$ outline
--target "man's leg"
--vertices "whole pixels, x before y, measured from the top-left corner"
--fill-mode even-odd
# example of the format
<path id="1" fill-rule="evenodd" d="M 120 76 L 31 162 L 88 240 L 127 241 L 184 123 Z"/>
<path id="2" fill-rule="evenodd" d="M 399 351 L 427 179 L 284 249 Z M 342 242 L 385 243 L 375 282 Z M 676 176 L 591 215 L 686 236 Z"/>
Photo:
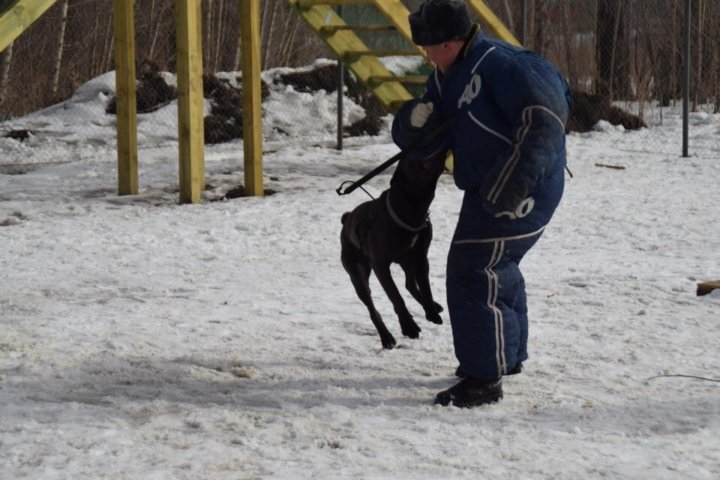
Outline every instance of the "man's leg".
<path id="1" fill-rule="evenodd" d="M 516 347 L 514 351 L 515 361 L 515 367 L 511 367 L 507 373 L 528 359 L 528 312 L 525 282 L 519 267 L 520 262 L 526 253 L 533 247 L 540 237 L 542 233 L 528 238 L 506 241 L 505 254 L 507 262 L 505 275 L 508 279 L 501 283 L 500 301 L 507 303 L 507 307 L 514 312 L 515 320 L 519 333 Z"/>
<path id="2" fill-rule="evenodd" d="M 447 287 L 448 305 L 456 355 L 466 375 L 474 378 L 493 380 L 500 378 L 505 371 L 509 360 L 514 365 L 519 339 L 519 328 L 514 314 L 501 299 L 501 291 L 508 291 L 500 286 L 505 280 L 504 241 L 463 244 L 452 244 L 448 258 L 447 269 Z M 505 349 L 507 340 L 515 337 L 510 342 L 515 348 Z M 508 359 L 508 352 L 513 356 Z"/>
<path id="3" fill-rule="evenodd" d="M 465 377 L 459 384 L 437 395 L 436 403 L 468 407 L 496 401 L 502 398 L 501 376 L 510 373 L 517 373 L 521 362 L 527 358 L 527 309 L 524 279 L 519 269 L 519 261 L 538 239 L 538 235 L 530 238 L 515 240 L 484 240 L 453 243 L 448 257 L 447 278 L 448 304 L 456 354 Z"/>

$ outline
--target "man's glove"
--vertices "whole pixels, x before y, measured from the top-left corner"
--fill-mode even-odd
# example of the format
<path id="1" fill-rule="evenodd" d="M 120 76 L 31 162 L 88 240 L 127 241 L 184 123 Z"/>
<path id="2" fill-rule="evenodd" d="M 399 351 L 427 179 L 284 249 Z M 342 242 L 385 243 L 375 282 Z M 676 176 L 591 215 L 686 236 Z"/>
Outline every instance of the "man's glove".
<path id="1" fill-rule="evenodd" d="M 426 124 L 428 119 L 432 113 L 434 107 L 432 102 L 428 102 L 426 103 L 418 103 L 412 110 L 410 114 L 410 123 L 413 127 L 418 128 L 422 128 Z"/>

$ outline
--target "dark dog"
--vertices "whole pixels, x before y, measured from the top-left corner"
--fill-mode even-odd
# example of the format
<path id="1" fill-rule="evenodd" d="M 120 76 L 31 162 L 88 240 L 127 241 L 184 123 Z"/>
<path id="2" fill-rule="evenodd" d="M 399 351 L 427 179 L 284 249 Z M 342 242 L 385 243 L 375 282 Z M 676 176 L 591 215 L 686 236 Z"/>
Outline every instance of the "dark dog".
<path id="1" fill-rule="evenodd" d="M 390 265 L 398 262 L 406 276 L 405 287 L 424 308 L 426 319 L 436 324 L 443 323 L 439 313 L 444 309 L 433 300 L 429 282 L 429 266 L 427 255 L 432 238 L 432 226 L 429 219 L 428 211 L 435 194 L 436 185 L 444 166 L 444 156 L 423 162 L 401 159 L 391 180 L 389 189 L 384 191 L 378 199 L 362 203 L 342 216 L 341 247 L 341 260 L 352 281 L 358 296 L 368 309 L 371 319 L 379 334 L 384 348 L 391 349 L 396 345 L 396 340 L 388 330 L 373 304 L 369 284 L 369 276 L 372 269 L 391 302 L 398 317 L 403 335 L 412 338 L 418 338 L 420 329 L 409 312 L 401 295 L 391 275 Z"/>

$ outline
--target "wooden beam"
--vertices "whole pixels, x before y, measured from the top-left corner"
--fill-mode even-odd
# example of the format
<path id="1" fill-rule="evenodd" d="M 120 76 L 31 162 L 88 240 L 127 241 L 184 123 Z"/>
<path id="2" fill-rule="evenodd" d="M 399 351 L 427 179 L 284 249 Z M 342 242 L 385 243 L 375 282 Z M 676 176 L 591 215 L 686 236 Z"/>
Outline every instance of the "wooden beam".
<path id="1" fill-rule="evenodd" d="M 352 61 L 353 57 L 366 55 L 367 56 L 381 57 L 394 56 L 415 56 L 422 57 L 422 55 L 415 50 L 397 49 L 371 50 L 367 49 L 362 50 L 347 50 L 345 54 L 345 61 Z"/>
<path id="2" fill-rule="evenodd" d="M 17 0 L 11 7 L 0 16 L 0 53 L 7 47 L 34 22 L 41 16 L 54 4 L 56 0 Z"/>
<path id="3" fill-rule="evenodd" d="M 389 75 L 387 76 L 370 76 L 368 83 L 372 86 L 382 84 L 383 82 L 396 81 L 401 83 L 414 84 L 424 85 L 427 81 L 427 75 L 415 75 L 401 76 Z"/>
<path id="4" fill-rule="evenodd" d="M 240 15 L 241 19 L 243 106 L 243 137 L 244 159 L 244 178 L 246 194 L 252 196 L 264 196 L 262 161 L 262 128 L 260 60 L 260 9 L 259 0 L 241 0 L 241 6 Z"/>
<path id="5" fill-rule="evenodd" d="M 204 112 L 202 66 L 201 0 L 176 0 L 177 49 L 179 162 L 179 171 L 180 203 L 200 203 L 205 181 L 204 150 Z"/>
<path id="6" fill-rule="evenodd" d="M 706 295 L 710 293 L 716 289 L 720 289 L 720 279 L 715 281 L 710 281 L 697 284 L 697 295 L 699 296 Z"/>
<path id="7" fill-rule="evenodd" d="M 468 4 L 471 10 L 476 13 L 486 28 L 496 37 L 509 43 L 517 46 L 521 46 L 520 42 L 517 39 L 495 14 L 483 0 L 468 0 Z"/>
<path id="8" fill-rule="evenodd" d="M 373 3 L 374 0 L 297 0 L 297 3 L 300 8 L 310 8 L 314 6 L 325 5 L 364 5 Z"/>
<path id="9" fill-rule="evenodd" d="M 413 43 L 411 31 L 408 17 L 410 12 L 400 0 L 375 0 L 375 5 L 394 25 L 399 33 L 405 38 L 409 45 L 413 46 L 417 50 L 418 54 L 424 57 L 426 56 L 424 50 Z"/>
<path id="10" fill-rule="evenodd" d="M 391 76 L 391 72 L 376 58 L 369 56 L 358 56 L 349 58 L 347 66 L 358 78 L 362 82 L 370 87 L 375 96 L 388 108 L 401 104 L 397 101 L 406 101 L 413 98 L 406 88 L 399 82 L 395 81 L 386 82 L 373 86 L 369 85 L 369 79 L 374 76 L 381 77 Z M 345 25 L 344 21 L 328 5 L 319 5 L 305 8 L 301 8 L 297 0 L 288 0 L 290 5 L 295 8 L 306 23 L 319 34 L 323 26 Z M 351 30 L 340 30 L 329 34 L 320 34 L 320 38 L 327 43 L 331 50 L 335 52 L 339 58 L 345 58 L 346 53 L 369 49 L 362 40 Z"/>
<path id="11" fill-rule="evenodd" d="M 138 195 L 137 123 L 135 58 L 133 2 L 122 0 L 113 0 L 115 43 L 116 95 L 117 103 L 116 126 L 117 130 L 118 172 L 118 195 Z"/>
<path id="12" fill-rule="evenodd" d="M 364 32 L 377 32 L 394 31 L 397 29 L 395 25 L 387 24 L 371 24 L 355 25 L 348 24 L 344 25 L 330 25 L 320 27 L 320 33 L 333 33 L 342 30 L 348 30 Z"/>

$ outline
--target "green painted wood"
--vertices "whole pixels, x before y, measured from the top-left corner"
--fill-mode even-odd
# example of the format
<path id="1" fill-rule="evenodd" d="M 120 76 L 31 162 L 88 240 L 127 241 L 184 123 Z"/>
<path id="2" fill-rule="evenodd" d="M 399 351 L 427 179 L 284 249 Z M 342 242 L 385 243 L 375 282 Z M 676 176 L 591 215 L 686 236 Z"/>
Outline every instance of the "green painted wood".
<path id="1" fill-rule="evenodd" d="M 52 6 L 57 0 L 17 0 L 11 7 L 0 15 L 0 53 L 6 48 Z"/>
<path id="2" fill-rule="evenodd" d="M 362 83 L 369 87 L 372 92 L 388 110 L 394 111 L 394 106 L 400 101 L 407 101 L 413 97 L 401 83 L 392 79 L 392 73 L 374 56 L 364 55 L 360 56 L 351 54 L 354 52 L 371 50 L 352 29 L 339 28 L 323 29 L 323 27 L 332 27 L 348 25 L 328 4 L 319 5 L 315 3 L 309 7 L 306 1 L 302 7 L 301 0 L 289 0 L 290 7 L 294 7 L 303 20 L 310 26 L 339 58 L 348 59 L 346 65 Z M 371 84 L 370 79 L 374 77 L 384 77 L 386 81 Z"/>

